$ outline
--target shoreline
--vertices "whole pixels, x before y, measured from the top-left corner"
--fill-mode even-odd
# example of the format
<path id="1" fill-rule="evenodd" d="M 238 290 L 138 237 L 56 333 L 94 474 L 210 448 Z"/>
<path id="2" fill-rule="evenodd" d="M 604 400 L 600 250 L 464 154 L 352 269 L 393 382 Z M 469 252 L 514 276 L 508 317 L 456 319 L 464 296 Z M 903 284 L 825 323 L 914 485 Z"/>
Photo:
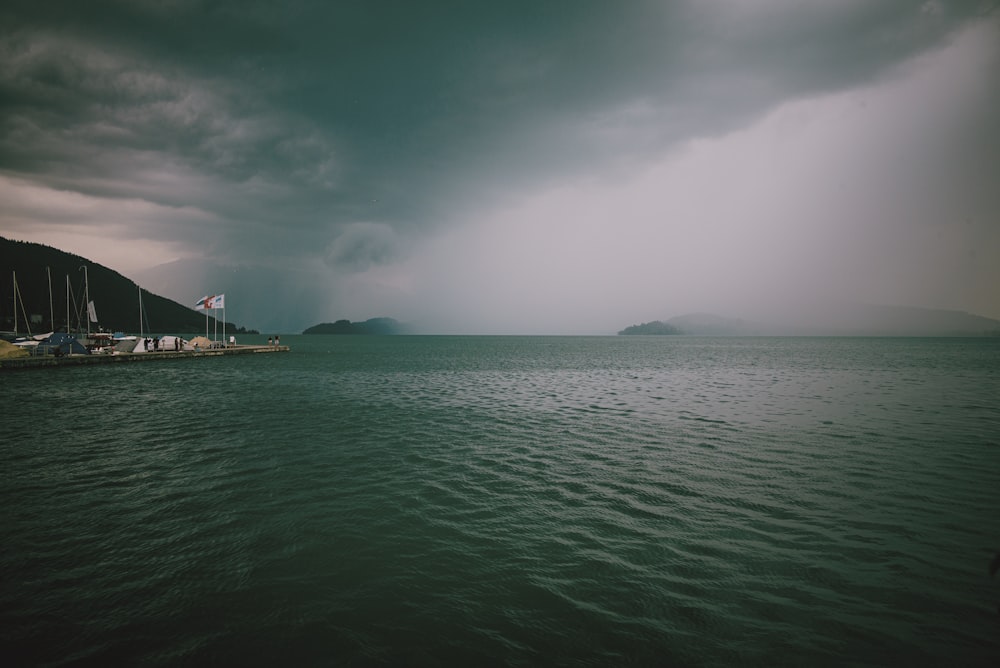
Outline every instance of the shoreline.
<path id="1" fill-rule="evenodd" d="M 46 368 L 100 364 L 125 363 L 198 358 L 248 354 L 259 354 L 287 352 L 291 349 L 287 346 L 249 345 L 238 345 L 231 348 L 219 348 L 194 351 L 162 351 L 135 353 L 101 354 L 33 357 L 20 357 L 0 359 L 0 370 Z"/>

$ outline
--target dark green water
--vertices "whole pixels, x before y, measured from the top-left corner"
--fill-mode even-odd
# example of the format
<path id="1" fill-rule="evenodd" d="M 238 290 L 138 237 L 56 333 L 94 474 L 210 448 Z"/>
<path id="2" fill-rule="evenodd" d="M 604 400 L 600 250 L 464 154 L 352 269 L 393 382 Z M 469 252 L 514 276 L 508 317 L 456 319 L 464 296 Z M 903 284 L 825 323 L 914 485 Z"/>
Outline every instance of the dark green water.
<path id="1" fill-rule="evenodd" d="M 6 402 L 0 425 L 2 520 L 0 648 L 2 664 L 457 665 L 887 665 L 896 663 L 990 665 L 1000 654 L 1000 579 L 990 580 L 986 567 L 1000 543 L 1000 342 L 995 339 L 888 339 L 616 337 L 287 337 L 288 354 L 3 373 L 0 382 Z"/>

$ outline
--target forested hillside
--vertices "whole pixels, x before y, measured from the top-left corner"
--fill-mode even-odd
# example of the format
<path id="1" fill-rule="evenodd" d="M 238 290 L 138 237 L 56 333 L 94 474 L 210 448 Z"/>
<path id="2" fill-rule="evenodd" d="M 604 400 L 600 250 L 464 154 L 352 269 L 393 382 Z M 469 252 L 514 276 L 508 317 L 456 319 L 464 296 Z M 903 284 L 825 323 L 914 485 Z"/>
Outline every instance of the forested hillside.
<path id="1" fill-rule="evenodd" d="M 87 329 L 87 314 L 84 279 L 86 274 L 90 302 L 94 302 L 98 322 L 90 328 L 134 333 L 140 331 L 139 288 L 134 282 L 115 271 L 81 257 L 44 245 L 0 238 L 0 330 L 14 331 L 14 275 L 18 286 L 17 331 L 26 332 L 28 328 L 34 333 L 66 329 L 68 312 L 70 330 Z M 196 333 L 205 331 L 205 314 L 143 289 L 141 295 L 144 317 L 141 329 L 146 332 L 169 333 Z M 242 331 L 231 323 L 227 323 L 227 331 Z M 209 317 L 209 326 L 214 330 L 215 324 Z"/>

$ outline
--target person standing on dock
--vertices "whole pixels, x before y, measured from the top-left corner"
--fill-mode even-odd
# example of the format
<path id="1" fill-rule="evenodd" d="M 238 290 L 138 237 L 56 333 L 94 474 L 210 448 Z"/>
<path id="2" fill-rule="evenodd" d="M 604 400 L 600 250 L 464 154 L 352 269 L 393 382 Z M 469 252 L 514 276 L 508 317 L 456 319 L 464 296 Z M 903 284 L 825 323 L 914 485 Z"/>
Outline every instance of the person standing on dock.
<path id="1" fill-rule="evenodd" d="M 275 337 L 274 344 L 276 347 L 280 346 L 280 338 L 277 334 Z"/>
<path id="2" fill-rule="evenodd" d="M 268 338 L 268 345 L 270 348 L 273 344 L 273 339 L 270 335 Z"/>

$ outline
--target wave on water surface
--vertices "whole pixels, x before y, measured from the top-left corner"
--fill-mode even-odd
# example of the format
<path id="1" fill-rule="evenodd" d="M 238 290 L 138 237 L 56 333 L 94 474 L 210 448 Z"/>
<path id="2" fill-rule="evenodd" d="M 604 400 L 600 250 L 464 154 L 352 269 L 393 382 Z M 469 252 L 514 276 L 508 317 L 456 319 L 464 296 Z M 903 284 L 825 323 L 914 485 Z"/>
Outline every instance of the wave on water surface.
<path id="1" fill-rule="evenodd" d="M 707 339 L 676 337 L 332 337 L 288 337 L 290 354 L 6 374 L 3 388 L 18 400 L 0 422 L 0 454 L 6 477 L 0 643 L 8 663 L 300 663 L 534 665 L 703 664 L 785 662 L 881 664 L 900 662 L 986 664 L 996 655 L 1000 585 L 985 570 L 998 544 L 994 509 L 1000 481 L 1000 344 L 980 339 Z"/>

